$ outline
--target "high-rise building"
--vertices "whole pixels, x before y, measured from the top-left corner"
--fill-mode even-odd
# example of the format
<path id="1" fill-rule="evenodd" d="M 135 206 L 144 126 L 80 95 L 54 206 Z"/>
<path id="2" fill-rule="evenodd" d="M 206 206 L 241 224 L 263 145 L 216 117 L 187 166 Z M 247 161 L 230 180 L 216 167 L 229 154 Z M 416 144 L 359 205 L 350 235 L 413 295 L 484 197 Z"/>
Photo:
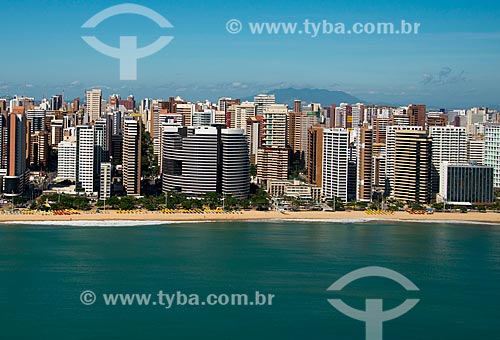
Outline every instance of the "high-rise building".
<path id="1" fill-rule="evenodd" d="M 193 126 L 193 114 L 195 111 L 195 105 L 191 103 L 184 103 L 182 104 L 176 104 L 176 112 L 177 114 L 181 114 L 183 117 L 183 125 L 186 126 Z"/>
<path id="2" fill-rule="evenodd" d="M 63 140 L 64 134 L 64 120 L 62 119 L 52 119 L 50 123 L 50 132 L 51 130 L 50 139 L 50 143 L 48 143 L 52 146 L 56 146 Z"/>
<path id="3" fill-rule="evenodd" d="M 77 181 L 76 183 L 77 191 L 82 190 L 86 194 L 91 196 L 94 192 L 94 169 L 95 171 L 94 162 L 94 153 L 95 149 L 94 144 L 95 139 L 93 126 L 83 125 L 76 127 L 77 155 L 77 162 L 76 175 Z"/>
<path id="4" fill-rule="evenodd" d="M 467 140 L 466 129 L 462 127 L 446 126 L 429 126 L 429 135 L 432 139 L 432 192 L 436 194 L 439 190 L 439 173 L 442 162 L 463 163 L 467 163 Z"/>
<path id="5" fill-rule="evenodd" d="M 103 119 L 99 119 L 94 122 L 94 128 L 95 142 L 94 149 L 95 147 L 94 154 L 94 167 L 95 167 L 94 171 L 96 175 L 100 173 L 101 167 L 101 162 L 108 162 L 109 158 L 108 140 L 110 136 L 108 136 L 107 121 Z"/>
<path id="6" fill-rule="evenodd" d="M 371 201 L 372 197 L 373 169 L 372 165 L 373 149 L 373 139 L 374 139 L 372 127 L 366 124 L 359 129 L 359 135 L 357 149 L 358 153 L 357 162 L 357 192 L 356 196 L 358 201 L 363 201 L 367 202 Z"/>
<path id="7" fill-rule="evenodd" d="M 468 140 L 468 154 L 467 159 L 470 163 L 474 163 L 478 164 L 483 165 L 485 161 L 485 143 L 484 136 L 480 137 L 478 137 L 471 139 Z"/>
<path id="8" fill-rule="evenodd" d="M 234 112 L 231 116 L 230 123 L 230 128 L 243 129 L 246 134 L 246 129 L 247 121 L 251 118 L 255 117 L 256 113 L 256 107 L 255 103 L 251 102 L 244 102 L 238 105 L 235 105 Z"/>
<path id="9" fill-rule="evenodd" d="M 257 164 L 257 157 L 258 151 L 262 146 L 263 132 L 264 120 L 262 116 L 256 116 L 248 119 L 247 124 L 246 132 L 246 136 L 249 147 L 250 163 L 253 164 Z"/>
<path id="10" fill-rule="evenodd" d="M 276 103 L 276 99 L 274 94 L 259 94 L 254 97 L 254 102 L 256 106 L 256 115 L 260 115 L 259 116 L 263 115 L 264 108 L 267 106 L 272 105 Z"/>
<path id="11" fill-rule="evenodd" d="M 58 161 L 57 178 L 63 180 L 76 181 L 77 157 L 77 144 L 75 138 L 69 138 L 62 141 L 58 144 Z"/>
<path id="12" fill-rule="evenodd" d="M 468 205 L 493 203 L 495 200 L 493 182 L 493 167 L 489 166 L 466 164 L 456 164 L 447 162 L 443 162 L 441 169 L 440 180 L 440 187 L 438 199 L 442 200 L 447 204 L 468 204 Z"/>
<path id="13" fill-rule="evenodd" d="M 7 122 L 8 126 L 7 130 L 8 136 L 7 161 L 7 173 L 4 179 L 4 195 L 8 197 L 14 197 L 22 195 L 24 193 L 28 178 L 26 153 L 27 149 L 27 123 L 26 116 L 23 114 L 10 113 Z"/>
<path id="14" fill-rule="evenodd" d="M 420 104 L 417 105 L 413 104 L 408 106 L 407 111 L 406 113 L 409 119 L 409 125 L 412 126 L 420 126 L 425 129 L 426 117 L 426 105 Z"/>
<path id="15" fill-rule="evenodd" d="M 333 199 L 335 196 L 347 203 L 348 197 L 347 189 L 348 183 L 348 160 L 349 134 L 347 129 L 341 128 L 335 128 L 331 129 L 323 129 L 323 149 L 322 172 L 322 184 L 323 196 L 327 199 Z"/>
<path id="16" fill-rule="evenodd" d="M 102 105 L 102 90 L 98 89 L 94 89 L 86 92 L 86 105 L 85 110 L 89 121 L 95 121 L 99 119 L 103 110 Z"/>
<path id="17" fill-rule="evenodd" d="M 285 148 L 263 148 L 258 150 L 257 157 L 257 179 L 260 184 L 266 184 L 270 180 L 284 180 L 288 179 L 289 150 Z"/>
<path id="18" fill-rule="evenodd" d="M 26 113 L 26 118 L 30 129 L 30 133 L 32 134 L 36 132 L 44 131 L 45 129 L 46 110 L 27 110 Z"/>
<path id="19" fill-rule="evenodd" d="M 51 97 L 51 105 L 50 103 L 51 110 L 55 111 L 60 110 L 63 108 L 63 96 L 61 95 L 55 95 Z"/>
<path id="20" fill-rule="evenodd" d="M 494 188 L 500 188 L 500 125 L 491 124 L 485 127 L 485 159 L 484 164 L 490 166 L 494 168 Z"/>
<path id="21" fill-rule="evenodd" d="M 177 191 L 195 196 L 202 196 L 206 193 L 214 192 L 239 198 L 247 198 L 249 191 L 249 162 L 247 145 L 243 130 L 239 129 L 226 129 L 221 126 L 205 127 L 196 127 L 164 126 L 162 140 L 163 158 L 163 191 Z"/>
<path id="22" fill-rule="evenodd" d="M 99 195 L 99 199 L 102 200 L 106 200 L 110 198 L 111 196 L 111 185 L 112 177 L 111 175 L 112 171 L 112 167 L 111 163 L 107 162 L 103 162 L 100 166 L 100 178 Z"/>
<path id="23" fill-rule="evenodd" d="M 124 123 L 123 144 L 123 159 L 122 163 L 123 167 L 123 185 L 128 196 L 140 196 L 141 190 L 141 123 L 131 117 L 125 117 Z"/>
<path id="24" fill-rule="evenodd" d="M 49 162 L 49 139 L 48 132 L 44 131 L 40 131 L 31 134 L 30 142 L 29 155 L 29 163 L 30 167 L 37 169 L 47 169 Z"/>
<path id="25" fill-rule="evenodd" d="M 195 111 L 192 115 L 192 126 L 196 127 L 199 126 L 210 126 L 214 124 L 215 124 L 215 110 L 207 109 L 206 110 L 200 111 Z"/>
<path id="26" fill-rule="evenodd" d="M 290 112 L 288 115 L 288 130 L 287 134 L 288 140 L 287 144 L 292 150 L 296 160 L 300 162 L 300 164 L 305 165 L 307 161 L 308 131 L 313 126 L 320 123 L 320 119 L 317 112 L 309 111 L 305 111 L 303 112 Z"/>
<path id="27" fill-rule="evenodd" d="M 419 126 L 392 125 L 394 126 L 387 126 L 386 145 L 386 165 L 385 174 L 387 179 L 389 183 L 388 183 L 391 193 L 394 189 L 394 178 L 395 176 L 394 163 L 396 147 L 395 141 L 396 135 L 396 131 L 400 130 L 409 131 L 421 131 L 423 128 Z"/>
<path id="28" fill-rule="evenodd" d="M 396 130 L 394 166 L 394 198 L 406 202 L 430 203 L 431 199 L 432 183 L 431 171 L 432 149 L 432 138 L 428 136 L 426 131 L 414 130 Z"/>
<path id="29" fill-rule="evenodd" d="M 307 183 L 315 185 L 321 188 L 322 184 L 322 172 L 323 150 L 323 133 L 324 127 L 320 126 L 315 126 L 310 128 L 308 132 L 308 145 L 307 150 L 308 154 L 307 161 Z"/>
<path id="30" fill-rule="evenodd" d="M 283 104 L 270 104 L 263 107 L 264 126 L 263 140 L 262 144 L 263 148 L 269 148 L 273 147 L 280 148 L 286 148 L 287 128 L 286 130 L 287 120 L 287 106 Z"/>

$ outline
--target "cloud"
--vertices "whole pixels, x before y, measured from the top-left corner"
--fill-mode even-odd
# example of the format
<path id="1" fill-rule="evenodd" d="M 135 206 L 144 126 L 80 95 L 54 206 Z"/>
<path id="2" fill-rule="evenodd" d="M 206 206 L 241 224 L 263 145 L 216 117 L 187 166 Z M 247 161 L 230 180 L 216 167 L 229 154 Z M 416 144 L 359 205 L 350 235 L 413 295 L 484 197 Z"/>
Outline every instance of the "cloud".
<path id="1" fill-rule="evenodd" d="M 429 73 L 424 73 L 420 82 L 424 85 L 436 85 L 440 86 L 452 84 L 462 83 L 467 81 L 467 78 L 465 76 L 465 71 L 457 72 L 459 73 L 454 72 L 452 68 L 448 67 L 443 67 L 439 72 L 435 74 Z"/>

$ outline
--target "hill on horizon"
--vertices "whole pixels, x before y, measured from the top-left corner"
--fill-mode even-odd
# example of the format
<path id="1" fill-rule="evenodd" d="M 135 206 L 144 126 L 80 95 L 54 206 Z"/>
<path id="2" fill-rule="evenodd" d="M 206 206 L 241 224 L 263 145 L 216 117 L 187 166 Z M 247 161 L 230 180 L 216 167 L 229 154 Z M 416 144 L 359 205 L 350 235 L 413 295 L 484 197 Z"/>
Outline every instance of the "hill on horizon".
<path id="1" fill-rule="evenodd" d="M 300 100 L 304 103 L 320 103 L 323 107 L 332 105 L 333 104 L 347 103 L 352 104 L 362 102 L 362 100 L 343 91 L 334 91 L 323 89 L 314 89 L 306 88 L 302 89 L 288 88 L 283 89 L 278 89 L 266 92 L 266 94 L 274 94 L 276 97 L 276 102 L 287 104 L 292 108 L 294 100 Z M 251 97 L 242 98 L 242 101 L 252 101 L 254 100 L 253 96 Z"/>

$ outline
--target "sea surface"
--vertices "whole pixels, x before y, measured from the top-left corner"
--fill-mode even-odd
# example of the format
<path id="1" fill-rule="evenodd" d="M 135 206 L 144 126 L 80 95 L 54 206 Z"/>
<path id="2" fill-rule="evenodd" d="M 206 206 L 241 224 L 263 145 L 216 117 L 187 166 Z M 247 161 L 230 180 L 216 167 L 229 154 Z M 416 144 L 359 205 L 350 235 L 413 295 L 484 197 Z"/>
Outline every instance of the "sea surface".
<path id="1" fill-rule="evenodd" d="M 365 339 L 365 322 L 352 319 L 335 309 L 327 300 L 340 299 L 355 309 L 365 310 L 365 299 L 383 299 L 384 310 L 394 308 L 410 298 L 420 300 L 414 308 L 398 318 L 383 323 L 383 339 L 500 339 L 500 225 L 486 224 L 382 222 L 311 222 L 270 221 L 266 222 L 161 223 L 157 222 L 84 222 L 69 224 L 0 224 L 0 339 L 232 339 Z M 182 304 L 182 295 L 199 294 L 201 302 L 210 294 L 246 294 L 253 299 L 255 292 L 274 295 L 272 305 L 216 306 Z M 418 287 L 419 291 L 409 291 L 388 278 L 370 277 L 353 281 L 340 291 L 326 291 L 331 284 L 352 271 L 371 266 L 387 268 L 402 274 Z M 181 304 L 167 308 L 159 303 L 139 306 L 106 305 L 103 294 L 151 294 L 155 300 L 160 289 L 165 294 L 181 294 Z M 89 295 L 81 295 L 85 291 L 93 291 L 96 298 L 93 304 Z"/>

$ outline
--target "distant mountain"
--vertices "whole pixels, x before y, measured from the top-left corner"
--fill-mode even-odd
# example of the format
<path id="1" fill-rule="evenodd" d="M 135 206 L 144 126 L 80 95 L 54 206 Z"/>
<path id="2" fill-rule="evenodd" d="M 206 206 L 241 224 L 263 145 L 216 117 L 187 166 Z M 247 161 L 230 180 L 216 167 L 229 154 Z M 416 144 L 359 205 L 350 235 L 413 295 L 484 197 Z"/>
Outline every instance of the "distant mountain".
<path id="1" fill-rule="evenodd" d="M 278 89 L 267 92 L 269 94 L 274 94 L 276 97 L 276 102 L 287 104 L 291 107 L 293 107 L 293 102 L 298 99 L 306 103 L 319 103 L 323 106 L 330 106 L 333 104 L 347 103 L 352 104 L 362 102 L 362 100 L 347 93 L 342 91 L 332 91 L 324 89 L 312 89 L 308 88 L 304 89 L 287 88 L 283 89 Z M 253 101 L 253 97 L 248 97 L 246 98 L 242 98 L 242 100 Z"/>

